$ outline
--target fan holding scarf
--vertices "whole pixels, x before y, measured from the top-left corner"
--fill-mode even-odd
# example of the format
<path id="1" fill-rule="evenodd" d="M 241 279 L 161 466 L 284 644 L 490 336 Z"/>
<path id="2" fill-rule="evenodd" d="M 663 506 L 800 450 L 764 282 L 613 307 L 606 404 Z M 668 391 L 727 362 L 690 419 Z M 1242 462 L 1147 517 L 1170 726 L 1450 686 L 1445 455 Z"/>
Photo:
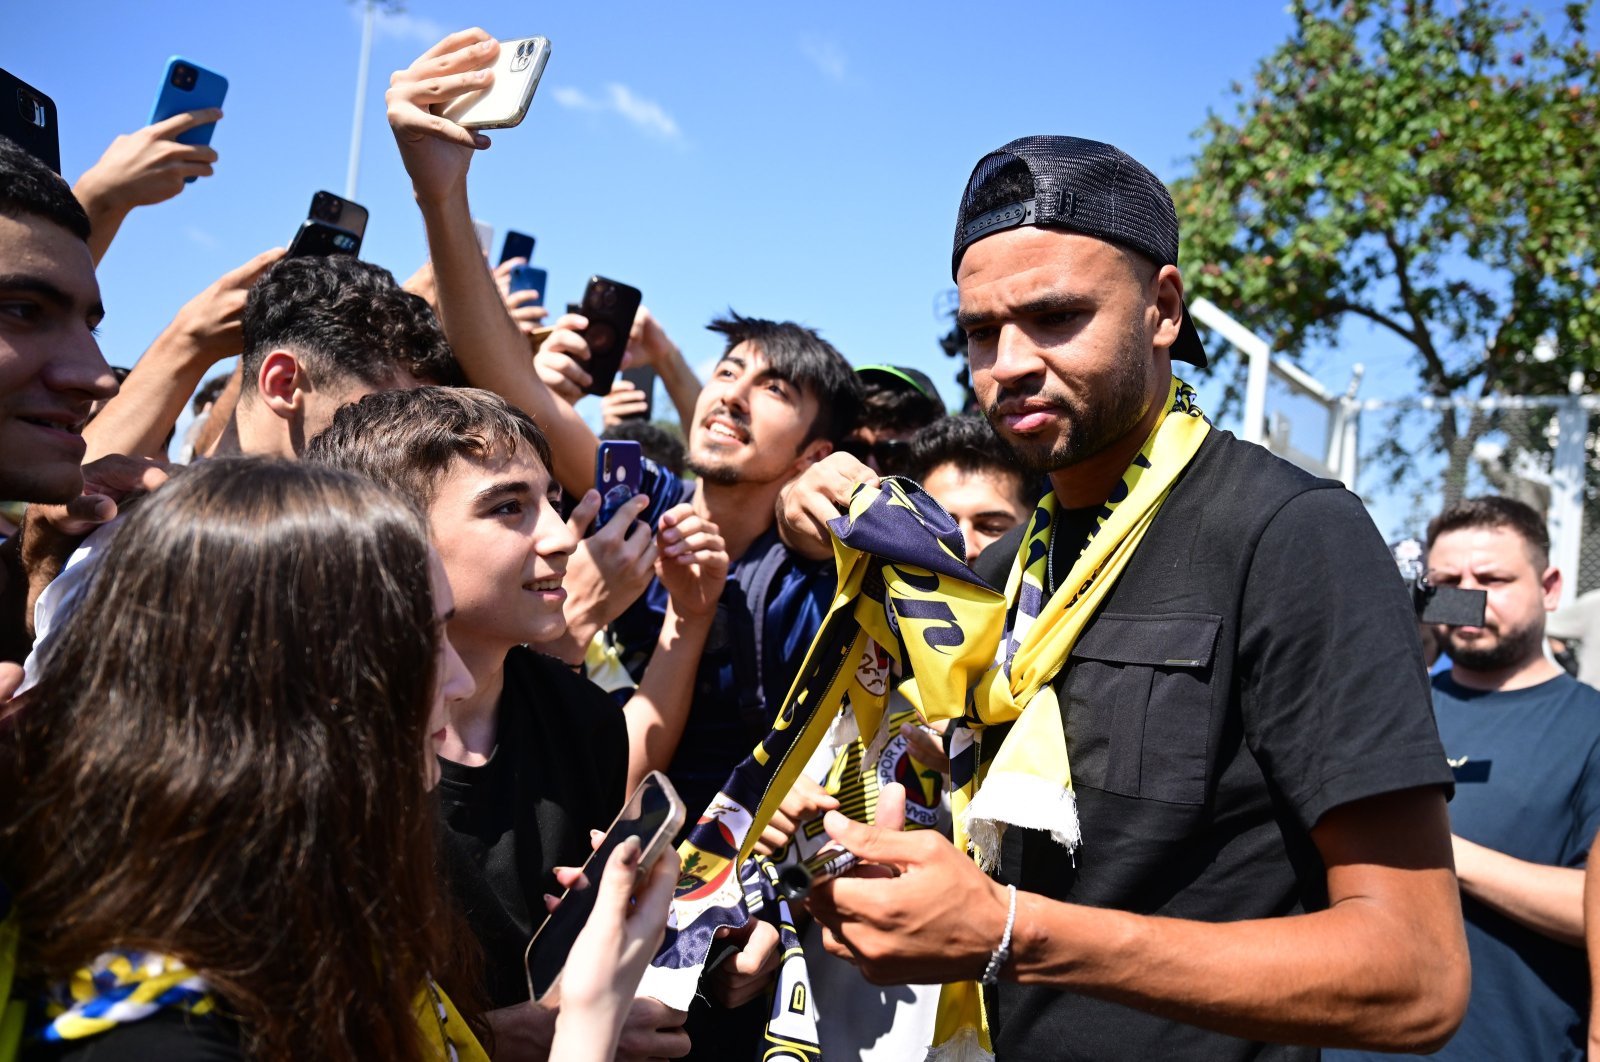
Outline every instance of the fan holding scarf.
<path id="1" fill-rule="evenodd" d="M 928 719 L 949 719 L 957 840 L 862 825 L 830 812 L 827 832 L 866 861 L 895 868 L 897 876 L 846 877 L 819 887 L 808 903 L 837 950 L 877 983 L 947 982 L 930 1059 L 1314 1059 L 1323 1045 L 1427 1052 L 1450 1037 L 1465 1007 L 1468 971 L 1444 807 L 1451 779 L 1432 721 L 1414 619 L 1381 539 L 1355 496 L 1208 425 L 1171 361 L 1207 362 L 1183 301 L 1176 214 L 1165 187 L 1145 166 L 1108 144 L 1053 135 L 1018 139 L 979 160 L 961 202 L 952 259 L 974 388 L 985 412 L 1024 468 L 1051 480 L 1033 519 L 980 556 L 976 573 L 1007 594 L 991 668 L 971 686 L 967 700 L 907 690 Z M 816 554 L 818 531 L 871 471 L 835 454 L 792 483 L 778 504 L 786 542 Z"/>

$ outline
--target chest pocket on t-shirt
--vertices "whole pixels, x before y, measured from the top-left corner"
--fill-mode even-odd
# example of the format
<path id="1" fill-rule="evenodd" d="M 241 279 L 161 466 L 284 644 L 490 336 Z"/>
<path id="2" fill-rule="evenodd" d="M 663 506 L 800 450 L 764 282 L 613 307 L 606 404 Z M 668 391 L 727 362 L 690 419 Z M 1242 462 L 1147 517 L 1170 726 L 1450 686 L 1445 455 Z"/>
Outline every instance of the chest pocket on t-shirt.
<path id="1" fill-rule="evenodd" d="M 1058 686 L 1074 781 L 1123 796 L 1186 804 L 1201 804 L 1206 798 L 1211 703 L 1210 678 L 1221 617 L 1210 613 L 1175 613 L 1153 616 L 1108 613 L 1100 615 L 1080 637 Z"/>

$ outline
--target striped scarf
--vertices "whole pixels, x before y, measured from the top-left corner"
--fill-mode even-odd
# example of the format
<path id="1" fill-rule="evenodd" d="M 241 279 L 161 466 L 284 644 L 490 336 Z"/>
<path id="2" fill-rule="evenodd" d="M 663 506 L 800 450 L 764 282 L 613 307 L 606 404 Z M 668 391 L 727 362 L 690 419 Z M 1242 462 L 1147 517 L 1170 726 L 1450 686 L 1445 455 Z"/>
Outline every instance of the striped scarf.
<path id="1" fill-rule="evenodd" d="M 174 957 L 153 952 L 124 949 L 105 952 L 65 981 L 50 986 L 43 1001 L 43 1024 L 33 1031 L 35 1040 L 53 1042 L 87 1039 L 169 1008 L 199 1017 L 218 1013 L 217 1003 L 206 981 Z M 488 1057 L 450 1000 L 430 976 L 417 1002 L 418 1024 L 430 1056 L 446 1062 L 488 1062 Z"/>
<path id="2" fill-rule="evenodd" d="M 1053 491 L 1038 504 L 1006 586 L 1007 613 L 995 646 L 994 664 L 978 681 L 964 710 L 946 698 L 921 697 L 918 705 L 929 720 L 952 719 L 951 762 L 955 840 L 988 872 L 997 867 L 1005 828 L 1015 826 L 1043 831 L 1071 852 L 1081 841 L 1062 715 L 1052 682 L 1070 658 L 1071 650 L 1128 563 L 1180 474 L 1195 454 L 1210 429 L 1189 386 L 1174 377 L 1162 417 L 1095 518 L 1089 538 L 1063 581 L 1046 601 L 1050 546 L 1059 508 Z M 993 1058 L 979 985 L 965 981 L 944 986 L 930 1062 L 963 1062 Z M 988 726 L 1012 724 L 997 747 L 982 740 Z"/>

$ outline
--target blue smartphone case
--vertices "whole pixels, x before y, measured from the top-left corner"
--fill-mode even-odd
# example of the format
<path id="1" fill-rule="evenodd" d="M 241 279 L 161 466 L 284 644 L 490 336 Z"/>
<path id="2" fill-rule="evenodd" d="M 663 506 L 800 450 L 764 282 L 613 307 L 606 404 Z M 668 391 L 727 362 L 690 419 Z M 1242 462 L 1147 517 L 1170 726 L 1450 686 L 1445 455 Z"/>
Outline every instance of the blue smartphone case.
<path id="1" fill-rule="evenodd" d="M 526 290 L 535 290 L 540 294 L 533 304 L 543 306 L 547 280 L 547 271 L 543 268 L 526 265 L 512 267 L 509 277 L 509 292 L 516 292 Z"/>
<path id="2" fill-rule="evenodd" d="M 601 506 L 592 527 L 595 531 L 604 526 L 624 503 L 640 492 L 642 485 L 642 449 L 638 442 L 626 440 L 607 440 L 600 442 L 596 458 L 595 486 L 602 496 Z"/>
<path id="3" fill-rule="evenodd" d="M 226 78 L 193 62 L 178 56 L 172 56 L 168 60 L 151 114 L 150 125 L 186 112 L 206 108 L 221 107 L 229 85 Z M 178 142 L 191 145 L 208 145 L 215 130 L 215 123 L 208 123 L 183 132 L 176 138 Z M 183 88 L 174 84 L 174 71 L 180 64 L 196 70 L 196 79 L 193 87 Z M 196 178 L 188 177 L 185 183 L 193 183 Z"/>

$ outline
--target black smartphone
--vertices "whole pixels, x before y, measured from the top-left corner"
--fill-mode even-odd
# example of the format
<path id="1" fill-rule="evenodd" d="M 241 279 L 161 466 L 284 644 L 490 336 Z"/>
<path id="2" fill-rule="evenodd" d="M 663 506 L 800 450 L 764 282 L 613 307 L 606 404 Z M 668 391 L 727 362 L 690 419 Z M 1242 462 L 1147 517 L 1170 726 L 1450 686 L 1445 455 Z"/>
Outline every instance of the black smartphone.
<path id="1" fill-rule="evenodd" d="M 532 290 L 538 292 L 538 298 L 531 304 L 543 306 L 547 280 L 547 271 L 542 268 L 523 264 L 513 267 L 509 276 L 509 291 L 513 293 L 525 290 Z"/>
<path id="2" fill-rule="evenodd" d="M 641 845 L 640 874 L 646 873 L 667 849 L 685 820 L 685 806 L 668 780 L 655 770 L 645 777 L 583 866 L 581 879 L 565 892 L 558 907 L 546 918 L 533 937 L 524 955 L 531 1000 L 539 1000 L 557 981 L 571 949 L 593 909 L 600 877 L 614 850 L 629 838 L 638 838 Z"/>
<path id="3" fill-rule="evenodd" d="M 0 136 L 8 137 L 60 174 L 59 136 L 56 104 L 50 97 L 7 72 L 0 69 Z"/>
<path id="4" fill-rule="evenodd" d="M 513 258 L 521 258 L 527 261 L 531 261 L 536 241 L 534 237 L 509 229 L 506 233 L 499 262 L 503 263 Z"/>
<path id="5" fill-rule="evenodd" d="M 644 392 L 646 400 L 643 413 L 633 415 L 624 419 L 650 421 L 653 416 L 653 397 L 657 374 L 651 366 L 640 366 L 626 369 L 621 372 L 622 378 Z"/>
<path id="6" fill-rule="evenodd" d="M 361 245 L 361 238 L 348 230 L 320 221 L 308 219 L 302 223 L 289 248 L 287 257 L 322 256 L 339 254 L 358 255 Z"/>
<path id="7" fill-rule="evenodd" d="M 591 353 L 586 368 L 592 380 L 585 393 L 604 396 L 610 391 L 626 349 L 633 322 L 642 300 L 640 289 L 594 275 L 589 281 L 579 310 L 589 321 L 585 336 Z"/>
<path id="8" fill-rule="evenodd" d="M 307 215 L 308 219 L 321 222 L 350 232 L 359 239 L 363 238 L 369 215 L 367 208 L 347 199 L 326 191 L 319 191 L 314 194 Z"/>

